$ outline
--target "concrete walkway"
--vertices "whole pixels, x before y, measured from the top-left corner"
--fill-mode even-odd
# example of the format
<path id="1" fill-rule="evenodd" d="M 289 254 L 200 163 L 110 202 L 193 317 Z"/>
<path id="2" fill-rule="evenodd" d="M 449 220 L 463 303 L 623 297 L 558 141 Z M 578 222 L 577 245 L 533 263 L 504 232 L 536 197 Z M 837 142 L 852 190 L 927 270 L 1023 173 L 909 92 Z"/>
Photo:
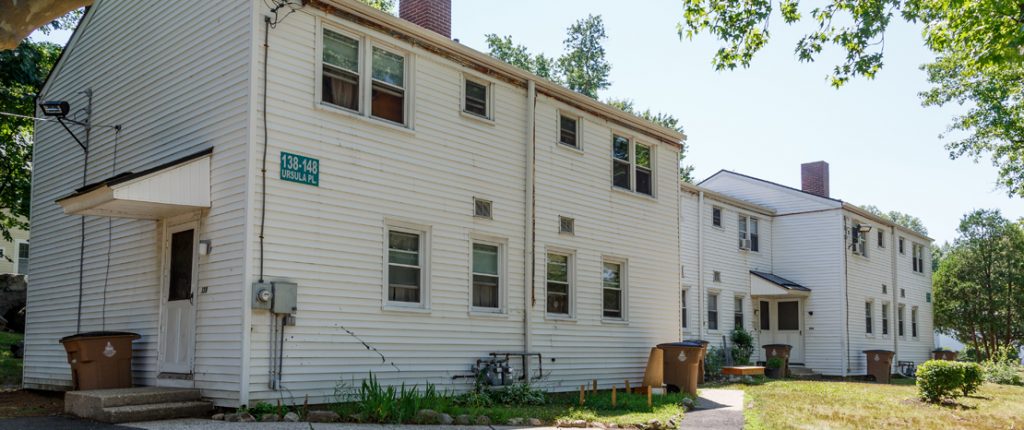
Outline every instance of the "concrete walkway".
<path id="1" fill-rule="evenodd" d="M 151 430 L 176 430 L 180 429 L 197 430 L 219 430 L 242 429 L 271 430 L 409 430 L 514 430 L 518 429 L 529 430 L 567 430 L 563 428 L 546 427 L 512 426 L 485 426 L 401 425 L 360 424 L 346 423 L 286 423 L 282 422 L 272 423 L 248 423 L 216 421 L 201 419 L 180 419 L 175 420 L 129 423 L 123 425 L 133 428 Z"/>
<path id="2" fill-rule="evenodd" d="M 679 428 L 686 429 L 731 430 L 742 430 L 744 426 L 743 406 L 744 398 L 744 393 L 740 390 L 714 389 L 703 389 L 699 391 L 699 396 L 695 409 L 685 414 Z"/>

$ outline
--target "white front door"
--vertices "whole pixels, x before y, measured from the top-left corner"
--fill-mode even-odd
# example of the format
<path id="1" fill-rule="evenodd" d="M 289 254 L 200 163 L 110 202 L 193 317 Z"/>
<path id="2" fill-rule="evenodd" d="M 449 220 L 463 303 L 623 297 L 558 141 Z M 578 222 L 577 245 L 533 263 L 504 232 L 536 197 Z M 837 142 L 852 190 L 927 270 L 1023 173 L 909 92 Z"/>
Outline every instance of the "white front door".
<path id="1" fill-rule="evenodd" d="M 191 374 L 194 354 L 195 318 L 194 297 L 197 267 L 196 262 L 197 238 L 196 223 L 186 223 L 170 226 L 166 229 L 164 239 L 162 285 L 162 306 L 160 332 L 159 372 L 164 373 Z"/>
<path id="2" fill-rule="evenodd" d="M 804 363 L 802 300 L 794 298 L 795 299 L 759 300 L 759 341 L 760 345 L 775 344 L 786 344 L 791 346 L 790 363 Z M 763 348 L 759 355 L 764 356 Z"/>

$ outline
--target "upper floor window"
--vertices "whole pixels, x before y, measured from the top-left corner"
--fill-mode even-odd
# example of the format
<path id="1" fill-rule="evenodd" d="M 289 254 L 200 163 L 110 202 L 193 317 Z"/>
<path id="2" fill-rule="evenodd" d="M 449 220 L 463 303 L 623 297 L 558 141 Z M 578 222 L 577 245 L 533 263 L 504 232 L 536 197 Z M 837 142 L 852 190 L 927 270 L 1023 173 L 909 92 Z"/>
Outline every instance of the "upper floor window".
<path id="1" fill-rule="evenodd" d="M 739 228 L 739 248 L 744 250 L 757 251 L 759 250 L 759 230 L 758 219 L 752 217 L 748 217 L 744 215 L 740 215 L 738 224 Z"/>
<path id="2" fill-rule="evenodd" d="M 322 61 L 323 65 L 322 94 L 322 101 L 335 106 L 359 112 L 360 64 L 360 44 L 358 40 L 325 29 L 323 33 L 323 44 Z"/>
<path id="3" fill-rule="evenodd" d="M 877 246 L 880 248 L 885 248 L 884 233 L 882 230 L 878 230 L 877 233 Z"/>
<path id="4" fill-rule="evenodd" d="M 712 207 L 712 225 L 716 227 L 721 227 L 722 209 L 718 207 Z"/>
<path id="5" fill-rule="evenodd" d="M 569 146 L 573 148 L 580 149 L 579 118 L 562 113 L 559 116 L 559 143 Z"/>
<path id="6" fill-rule="evenodd" d="M 489 105 L 489 98 L 490 86 L 482 82 L 470 79 L 465 79 L 464 94 L 464 103 L 463 110 L 468 113 L 476 115 L 485 118 L 490 118 Z"/>
<path id="7" fill-rule="evenodd" d="M 924 273 L 924 262 L 923 258 L 924 250 L 924 246 L 913 242 L 912 247 L 912 268 L 914 272 Z"/>
<path id="8" fill-rule="evenodd" d="M 898 240 L 898 252 L 901 254 L 905 254 L 905 249 L 904 245 L 905 239 L 901 236 Z"/>
<path id="9" fill-rule="evenodd" d="M 401 124 L 405 124 L 405 60 L 403 56 L 378 47 L 373 47 L 372 62 L 372 77 L 373 81 L 371 93 L 371 115 L 375 117 Z"/>
<path id="10" fill-rule="evenodd" d="M 402 125 L 406 124 L 407 60 L 405 55 L 374 45 L 371 41 L 366 43 L 370 45 L 368 58 L 364 55 L 363 45 L 365 40 L 348 36 L 336 31 L 324 29 L 322 41 L 322 68 L 321 103 L 362 114 L 367 114 L 365 106 L 369 105 L 369 116 Z M 368 59 L 369 67 L 363 63 Z M 368 93 L 369 100 L 364 99 Z"/>
<path id="11" fill-rule="evenodd" d="M 653 173 L 652 150 L 649 146 L 637 143 L 625 137 L 613 135 L 613 186 L 630 190 L 642 194 L 653 195 Z"/>
<path id="12" fill-rule="evenodd" d="M 855 254 L 861 255 L 867 257 L 867 234 L 860 231 L 861 226 L 858 224 L 854 224 L 850 229 L 850 244 L 851 251 Z"/>

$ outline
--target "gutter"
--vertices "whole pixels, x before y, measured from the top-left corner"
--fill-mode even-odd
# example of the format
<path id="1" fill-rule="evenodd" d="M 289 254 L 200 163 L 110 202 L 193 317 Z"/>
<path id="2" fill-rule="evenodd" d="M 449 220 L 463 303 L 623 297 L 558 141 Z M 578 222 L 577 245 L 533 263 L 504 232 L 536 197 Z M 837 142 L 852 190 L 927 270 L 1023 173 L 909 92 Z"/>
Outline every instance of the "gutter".
<path id="1" fill-rule="evenodd" d="M 524 352 L 531 352 L 532 335 L 530 326 L 531 316 L 535 299 L 535 213 L 536 209 L 534 193 L 535 189 L 535 155 L 536 89 L 534 81 L 527 81 L 525 142 L 526 149 L 525 172 L 525 190 L 524 231 L 524 313 L 523 318 Z M 529 360 L 525 360 L 523 372 L 529 382 Z"/>

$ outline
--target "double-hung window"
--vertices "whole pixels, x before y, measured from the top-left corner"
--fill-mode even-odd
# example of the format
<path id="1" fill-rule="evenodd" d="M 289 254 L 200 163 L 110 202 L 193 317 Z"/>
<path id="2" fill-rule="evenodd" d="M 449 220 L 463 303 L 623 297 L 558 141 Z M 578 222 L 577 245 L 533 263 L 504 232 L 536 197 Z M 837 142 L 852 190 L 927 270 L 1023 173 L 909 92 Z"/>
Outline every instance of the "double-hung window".
<path id="1" fill-rule="evenodd" d="M 869 301 L 865 303 L 865 333 L 869 334 L 873 334 L 873 302 Z"/>
<path id="2" fill-rule="evenodd" d="M 877 232 L 877 246 L 880 248 L 885 248 L 884 233 L 880 228 Z"/>
<path id="3" fill-rule="evenodd" d="M 712 292 L 708 294 L 708 311 L 707 320 L 708 330 L 718 330 L 718 301 L 719 295 L 716 293 Z"/>
<path id="4" fill-rule="evenodd" d="M 503 260 L 502 251 L 502 246 L 498 243 L 483 241 L 474 241 L 472 253 L 472 309 L 493 312 L 500 312 L 503 307 L 502 292 L 503 288 L 502 277 L 502 264 Z"/>
<path id="5" fill-rule="evenodd" d="M 683 289 L 681 293 L 681 327 L 685 330 L 688 326 L 687 301 L 687 294 L 688 290 Z"/>
<path id="6" fill-rule="evenodd" d="M 653 196 L 653 156 L 651 147 L 621 136 L 613 135 L 613 155 L 612 178 L 613 186 L 629 190 L 641 194 Z"/>
<path id="7" fill-rule="evenodd" d="M 912 267 L 913 271 L 920 273 L 924 273 L 923 254 L 924 246 L 920 244 L 914 243 L 912 245 Z"/>
<path id="8" fill-rule="evenodd" d="M 464 112 L 469 113 L 484 118 L 490 118 L 489 100 L 490 86 L 484 82 L 466 78 L 464 88 L 464 104 L 463 108 Z"/>
<path id="9" fill-rule="evenodd" d="M 718 207 L 712 207 L 712 225 L 715 227 L 722 227 L 722 209 Z"/>
<path id="10" fill-rule="evenodd" d="M 407 60 L 406 56 L 368 41 L 364 38 L 353 37 L 325 28 L 322 39 L 322 56 L 321 103 L 402 125 L 407 125 Z"/>
<path id="11" fill-rule="evenodd" d="M 426 236 L 424 232 L 404 228 L 390 227 L 387 233 L 388 241 L 388 259 L 387 282 L 388 289 L 387 296 L 389 302 L 397 304 L 424 304 L 425 270 L 426 260 L 425 256 L 426 246 Z"/>
<path id="12" fill-rule="evenodd" d="M 742 329 L 744 326 L 743 297 L 734 297 L 734 329 Z"/>
<path id="13" fill-rule="evenodd" d="M 571 316 L 571 280 L 572 260 L 571 255 L 551 252 L 547 254 L 546 287 L 546 306 L 548 314 L 567 316 Z"/>
<path id="14" fill-rule="evenodd" d="M 911 311 L 911 336 L 915 338 L 918 337 L 918 307 L 913 307 Z"/>
<path id="15" fill-rule="evenodd" d="M 905 309 L 904 305 L 899 305 L 897 311 L 897 332 L 898 336 L 902 337 L 905 335 L 904 326 L 904 319 Z"/>
<path id="16" fill-rule="evenodd" d="M 884 302 L 881 306 L 882 318 L 881 320 L 882 324 L 882 335 L 889 335 L 889 304 Z"/>
<path id="17" fill-rule="evenodd" d="M 580 135 L 579 131 L 580 118 L 575 116 L 568 115 L 564 113 L 559 113 L 559 143 L 576 149 L 580 149 Z"/>
<path id="18" fill-rule="evenodd" d="M 739 248 L 757 252 L 759 247 L 758 220 L 756 218 L 739 215 Z"/>
<path id="19" fill-rule="evenodd" d="M 624 312 L 626 277 L 625 264 L 618 261 L 609 261 L 607 260 L 603 262 L 603 317 L 607 319 L 625 319 L 625 312 Z"/>
<path id="20" fill-rule="evenodd" d="M 322 65 L 323 69 L 322 88 L 322 102 L 335 106 L 359 112 L 360 86 L 360 42 L 356 39 L 325 29 L 323 35 Z"/>
<path id="21" fill-rule="evenodd" d="M 860 232 L 860 224 L 855 224 L 850 228 L 851 247 L 852 253 L 867 257 L 867 234 Z"/>
<path id="22" fill-rule="evenodd" d="M 16 269 L 18 274 L 28 275 L 29 267 L 29 260 L 30 256 L 29 249 L 30 246 L 28 242 L 18 242 L 17 251 L 17 265 Z"/>

